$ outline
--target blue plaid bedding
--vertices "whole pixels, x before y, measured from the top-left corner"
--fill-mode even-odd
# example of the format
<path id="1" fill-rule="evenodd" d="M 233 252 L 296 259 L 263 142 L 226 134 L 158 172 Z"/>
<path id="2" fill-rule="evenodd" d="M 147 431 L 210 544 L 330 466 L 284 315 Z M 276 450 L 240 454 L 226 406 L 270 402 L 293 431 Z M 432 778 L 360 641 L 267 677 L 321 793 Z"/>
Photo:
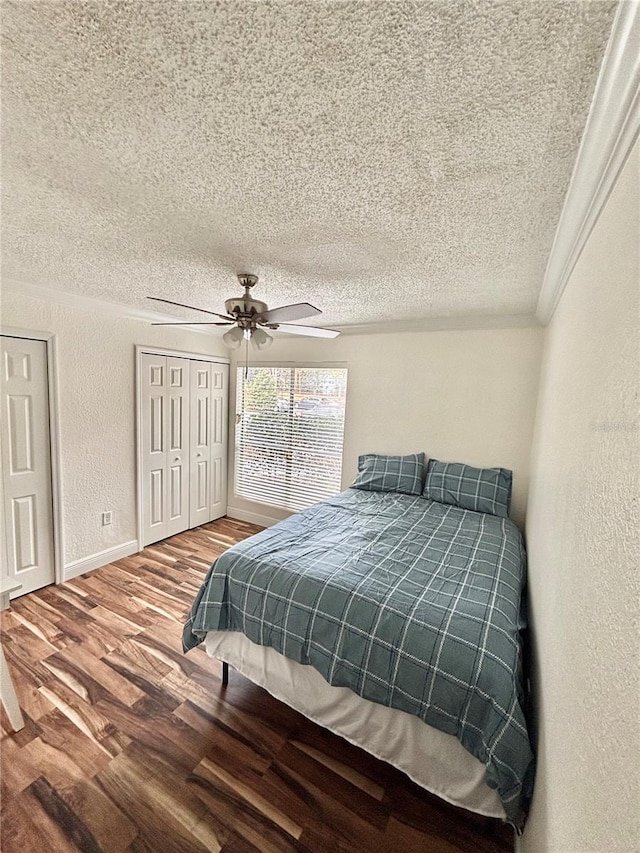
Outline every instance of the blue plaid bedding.
<path id="1" fill-rule="evenodd" d="M 446 505 L 420 497 L 350 489 L 234 546 L 216 560 L 196 598 L 182 637 L 185 651 L 201 642 L 209 630 L 241 631 L 255 643 L 271 647 L 295 661 L 315 667 L 330 684 L 347 687 L 367 699 L 414 714 L 432 726 L 457 737 L 464 747 L 486 766 L 486 783 L 498 792 L 510 821 L 519 831 L 524 824 L 533 778 L 533 758 L 522 708 L 520 629 L 524 627 L 520 602 L 525 572 L 525 553 L 520 533 L 510 520 Z"/>

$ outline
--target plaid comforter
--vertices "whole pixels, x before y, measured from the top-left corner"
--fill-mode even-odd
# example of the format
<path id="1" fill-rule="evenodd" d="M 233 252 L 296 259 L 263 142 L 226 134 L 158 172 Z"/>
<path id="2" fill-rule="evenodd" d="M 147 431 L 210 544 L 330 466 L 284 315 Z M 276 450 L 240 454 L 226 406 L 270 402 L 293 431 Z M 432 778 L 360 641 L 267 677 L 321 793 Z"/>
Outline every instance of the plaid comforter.
<path id="1" fill-rule="evenodd" d="M 434 727 L 457 737 L 464 747 L 486 766 L 486 784 L 497 790 L 510 822 L 522 829 L 533 781 L 533 758 L 522 708 L 520 630 L 523 626 L 520 603 L 525 571 L 524 547 L 518 529 L 509 520 L 406 495 L 348 490 L 238 544 L 216 559 L 195 601 L 183 635 L 185 651 L 201 642 L 209 630 L 241 631 L 256 644 L 268 646 L 297 662 L 315 667 L 331 685 L 347 687 L 366 699 L 412 713 Z"/>

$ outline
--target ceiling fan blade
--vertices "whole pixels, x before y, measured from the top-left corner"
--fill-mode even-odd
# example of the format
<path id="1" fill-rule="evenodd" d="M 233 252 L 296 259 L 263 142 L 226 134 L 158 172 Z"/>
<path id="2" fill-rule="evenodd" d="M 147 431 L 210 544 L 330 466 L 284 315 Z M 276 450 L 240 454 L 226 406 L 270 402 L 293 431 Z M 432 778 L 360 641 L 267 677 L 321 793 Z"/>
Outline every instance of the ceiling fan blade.
<path id="1" fill-rule="evenodd" d="M 336 330 L 314 327 L 294 325 L 286 325 L 278 324 L 277 331 L 304 336 L 308 336 L 326 338 L 335 338 L 341 333 Z"/>
<path id="2" fill-rule="evenodd" d="M 268 310 L 256 316 L 257 321 L 263 323 L 276 323 L 292 321 L 309 317 L 323 313 L 309 303 L 297 303 Z"/>
<path id="3" fill-rule="evenodd" d="M 201 321 L 179 322 L 154 322 L 150 324 L 153 326 L 180 326 L 203 325 L 209 325 L 222 326 L 235 324 L 231 319 L 226 321 Z"/>
<path id="4" fill-rule="evenodd" d="M 204 309 L 199 308 L 181 303 L 176 302 L 160 298 L 147 296 L 146 298 L 151 300 L 186 308 L 193 310 L 195 310 L 225 319 L 226 320 L 232 321 L 234 318 L 214 312 Z"/>

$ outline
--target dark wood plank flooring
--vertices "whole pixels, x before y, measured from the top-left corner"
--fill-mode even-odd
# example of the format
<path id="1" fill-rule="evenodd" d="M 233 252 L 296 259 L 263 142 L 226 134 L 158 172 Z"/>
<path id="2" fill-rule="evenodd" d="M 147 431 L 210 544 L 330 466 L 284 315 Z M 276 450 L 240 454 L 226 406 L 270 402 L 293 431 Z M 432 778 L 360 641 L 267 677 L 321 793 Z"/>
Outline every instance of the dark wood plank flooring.
<path id="1" fill-rule="evenodd" d="M 500 823 L 450 806 L 416 786 L 402 774 L 309 721 L 231 670 L 229 686 L 222 689 L 220 665 L 199 648 L 184 656 L 181 649 L 182 622 L 211 562 L 226 548 L 259 529 L 242 522 L 223 519 L 156 544 L 135 555 L 68 582 L 19 598 L 2 615 L 3 645 L 27 724 L 21 732 L 11 733 L 3 710 L 0 749 L 2 776 L 2 850 L 6 853 L 33 851 L 79 851 L 113 853 L 249 853 L 409 851 L 494 853 L 513 850 L 512 830 Z"/>

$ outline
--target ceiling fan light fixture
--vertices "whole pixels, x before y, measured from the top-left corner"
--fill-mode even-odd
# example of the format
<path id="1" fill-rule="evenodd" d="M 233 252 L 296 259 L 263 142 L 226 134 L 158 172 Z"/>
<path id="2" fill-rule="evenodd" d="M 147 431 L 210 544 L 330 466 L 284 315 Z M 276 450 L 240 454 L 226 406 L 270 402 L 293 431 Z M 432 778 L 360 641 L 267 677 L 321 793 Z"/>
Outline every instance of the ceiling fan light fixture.
<path id="1" fill-rule="evenodd" d="M 244 336 L 244 331 L 239 326 L 235 326 L 224 334 L 222 338 L 225 345 L 231 350 L 239 349 L 242 343 Z"/>
<path id="2" fill-rule="evenodd" d="M 261 328 L 257 328 L 252 331 L 251 340 L 252 347 L 257 350 L 264 350 L 269 348 L 273 342 L 273 338 Z"/>

